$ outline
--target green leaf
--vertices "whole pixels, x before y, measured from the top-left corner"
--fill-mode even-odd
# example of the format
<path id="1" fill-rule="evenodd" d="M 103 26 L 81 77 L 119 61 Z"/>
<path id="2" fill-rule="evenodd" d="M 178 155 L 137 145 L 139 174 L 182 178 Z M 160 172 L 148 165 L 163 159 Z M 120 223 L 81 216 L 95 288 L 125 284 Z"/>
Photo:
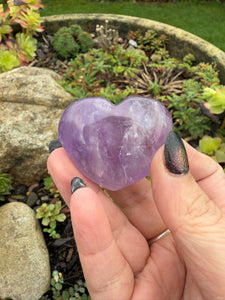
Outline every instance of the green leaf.
<path id="1" fill-rule="evenodd" d="M 215 154 L 215 156 L 218 162 L 221 163 L 225 162 L 225 152 L 223 150 L 219 149 Z"/>
<path id="2" fill-rule="evenodd" d="M 31 33 L 28 34 L 30 35 L 26 35 L 25 33 L 17 33 L 16 36 L 16 40 L 18 44 L 20 49 L 22 50 L 21 54 L 29 61 L 31 61 L 36 54 L 35 52 L 37 48 L 37 40 L 33 37 Z"/>
<path id="3" fill-rule="evenodd" d="M 57 201 L 55 204 L 55 209 L 60 210 L 62 208 L 61 201 Z"/>
<path id="4" fill-rule="evenodd" d="M 211 89 L 213 88 L 208 88 L 208 87 L 204 89 L 203 96 L 208 102 L 205 103 L 205 106 L 209 109 L 211 113 L 216 114 L 224 113 L 223 112 L 225 109 L 225 86 L 221 88 L 216 88 L 216 90 Z"/>
<path id="5" fill-rule="evenodd" d="M 199 141 L 199 145 L 201 152 L 203 152 L 209 155 L 214 155 L 214 154 L 218 149 L 220 146 L 221 142 L 221 138 L 218 137 L 214 138 L 213 138 L 209 136 L 205 136 Z"/>
<path id="6" fill-rule="evenodd" d="M 56 227 L 56 221 L 50 221 L 50 227 L 51 229 L 55 229 Z"/>
<path id="7" fill-rule="evenodd" d="M 19 66 L 20 64 L 21 63 L 17 53 L 15 52 L 17 51 L 11 50 L 1 51 L 1 48 L 0 51 L 0 73 L 8 71 L 14 68 Z"/>
<path id="8" fill-rule="evenodd" d="M 62 298 L 63 300 L 72 299 L 68 297 L 70 297 L 70 293 L 69 295 L 68 291 L 63 291 L 62 296 Z"/>
<path id="9" fill-rule="evenodd" d="M 62 222 L 66 219 L 66 215 L 62 213 L 58 215 L 57 214 L 56 219 L 58 222 Z"/>
<path id="10" fill-rule="evenodd" d="M 51 203 L 51 204 L 48 205 L 48 207 L 49 211 L 53 211 L 55 209 L 55 205 Z"/>
<path id="11" fill-rule="evenodd" d="M 71 286 L 69 289 L 69 294 L 72 295 L 74 294 L 74 290 Z"/>
<path id="12" fill-rule="evenodd" d="M 221 149 L 224 153 L 225 151 L 225 143 L 222 143 L 220 146 L 220 151 Z"/>
<path id="13" fill-rule="evenodd" d="M 44 178 L 44 186 L 46 190 L 50 190 L 50 189 L 52 186 L 53 180 L 51 176 Z"/>
<path id="14" fill-rule="evenodd" d="M 50 219 L 48 218 L 43 218 L 42 221 L 42 225 L 47 226 L 49 225 L 50 221 Z"/>
<path id="15" fill-rule="evenodd" d="M 62 288 L 63 287 L 61 283 L 57 282 L 55 285 L 56 290 L 60 291 Z"/>

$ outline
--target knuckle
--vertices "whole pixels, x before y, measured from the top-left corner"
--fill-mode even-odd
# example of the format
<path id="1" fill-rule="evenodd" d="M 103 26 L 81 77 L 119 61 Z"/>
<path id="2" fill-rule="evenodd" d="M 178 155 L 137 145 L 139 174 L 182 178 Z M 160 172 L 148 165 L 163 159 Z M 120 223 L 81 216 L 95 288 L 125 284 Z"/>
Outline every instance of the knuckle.
<path id="1" fill-rule="evenodd" d="M 201 227 L 207 227 L 216 226 L 224 217 L 222 212 L 216 205 L 213 201 L 209 199 L 206 195 L 201 192 L 200 192 L 194 196 L 188 204 L 185 211 L 183 217 L 188 220 L 186 220 L 187 224 L 191 225 L 192 228 Z"/>

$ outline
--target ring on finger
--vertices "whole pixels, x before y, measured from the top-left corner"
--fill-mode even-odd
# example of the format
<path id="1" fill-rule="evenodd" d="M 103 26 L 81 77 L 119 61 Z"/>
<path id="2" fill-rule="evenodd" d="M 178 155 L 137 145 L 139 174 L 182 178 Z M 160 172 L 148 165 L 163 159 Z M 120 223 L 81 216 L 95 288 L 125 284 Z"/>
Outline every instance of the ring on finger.
<path id="1" fill-rule="evenodd" d="M 167 229 L 161 233 L 160 234 L 156 236 L 151 239 L 147 240 L 147 241 L 150 247 L 153 243 L 154 243 L 162 239 L 167 236 L 167 235 L 171 233 L 172 232 L 168 229 Z"/>

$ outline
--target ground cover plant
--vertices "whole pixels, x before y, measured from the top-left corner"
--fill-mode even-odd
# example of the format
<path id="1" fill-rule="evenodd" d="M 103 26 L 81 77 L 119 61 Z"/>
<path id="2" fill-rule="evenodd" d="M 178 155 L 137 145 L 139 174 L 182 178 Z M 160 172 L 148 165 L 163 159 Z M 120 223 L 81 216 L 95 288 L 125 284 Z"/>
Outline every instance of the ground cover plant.
<path id="1" fill-rule="evenodd" d="M 151 29 L 144 34 L 140 32 L 130 32 L 126 38 L 121 38 L 118 32 L 110 28 L 106 22 L 105 26 L 97 26 L 96 32 L 85 32 L 79 27 L 65 28 L 53 37 L 44 32 L 39 34 L 37 45 L 40 54 L 44 45 L 49 47 L 49 53 L 44 56 L 38 56 L 32 60 L 32 65 L 52 68 L 60 73 L 63 77 L 62 86 L 77 99 L 90 96 L 98 96 L 105 97 L 116 104 L 129 95 L 133 94 L 155 98 L 161 101 L 170 110 L 174 123 L 174 130 L 178 131 L 181 136 L 201 151 L 213 157 L 224 167 L 225 160 L 224 109 L 224 88 L 220 83 L 216 66 L 205 63 L 196 63 L 194 57 L 191 53 L 180 60 L 171 58 L 167 49 L 167 38 L 163 35 L 158 35 Z M 49 251 L 52 271 L 51 290 L 41 299 L 89 299 L 73 237 L 72 227 L 68 208 L 62 205 L 62 199 L 49 176 L 34 187 L 23 187 L 23 193 L 20 187 L 14 187 L 11 194 L 11 177 L 2 171 L 0 175 L 0 198 L 3 194 L 0 205 L 12 200 L 26 202 L 31 193 L 35 193 L 37 197 L 35 207 L 37 218 L 42 219 L 42 226 Z M 72 51 L 66 51 L 65 33 L 72 35 L 77 44 Z M 61 65 L 60 69 L 56 69 L 56 64 Z M 88 47 L 84 47 L 88 43 Z"/>

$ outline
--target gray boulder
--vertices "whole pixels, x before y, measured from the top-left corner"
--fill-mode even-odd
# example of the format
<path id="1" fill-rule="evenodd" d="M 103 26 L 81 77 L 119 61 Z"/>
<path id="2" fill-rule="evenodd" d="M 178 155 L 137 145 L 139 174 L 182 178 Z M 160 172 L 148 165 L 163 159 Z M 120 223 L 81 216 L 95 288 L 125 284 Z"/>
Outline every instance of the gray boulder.
<path id="1" fill-rule="evenodd" d="M 11 71 L 0 74 L 0 100 L 1 104 L 0 117 L 0 156 L 1 168 L 10 173 L 13 177 L 15 183 L 21 183 L 29 185 L 47 175 L 46 162 L 48 155 L 48 145 L 50 141 L 57 138 L 58 124 L 61 115 L 66 107 L 73 101 L 72 96 L 68 93 L 56 82 L 62 79 L 56 72 L 47 69 L 32 67 L 21 67 Z"/>
<path id="2" fill-rule="evenodd" d="M 41 228 L 40 227 L 39 222 L 35 217 L 34 211 L 25 204 L 18 202 L 14 202 L 0 206 L 0 271 L 0 299 L 9 298 L 15 300 L 38 300 L 45 292 L 49 290 L 50 282 L 50 268 L 48 251 L 46 247 Z"/>

